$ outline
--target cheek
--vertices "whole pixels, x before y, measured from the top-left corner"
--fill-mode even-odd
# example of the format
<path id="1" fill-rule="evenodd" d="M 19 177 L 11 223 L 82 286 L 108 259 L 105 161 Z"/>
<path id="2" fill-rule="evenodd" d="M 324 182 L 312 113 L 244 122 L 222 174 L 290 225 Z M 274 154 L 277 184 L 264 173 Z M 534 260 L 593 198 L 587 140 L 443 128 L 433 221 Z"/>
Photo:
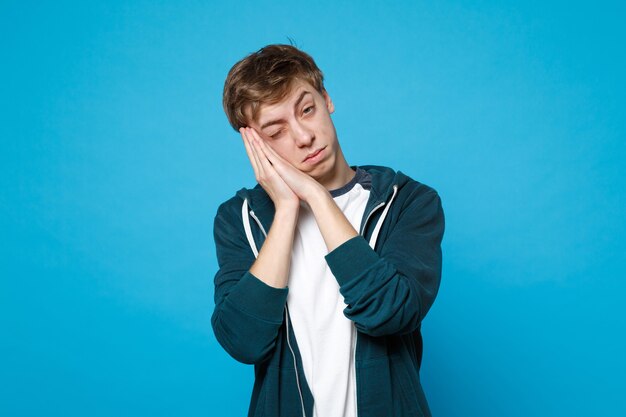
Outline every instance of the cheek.
<path id="1" fill-rule="evenodd" d="M 335 142 L 336 132 L 333 124 L 331 123 L 329 123 L 325 125 L 323 130 L 326 137 L 332 140 L 332 142 Z"/>
<path id="2" fill-rule="evenodd" d="M 332 120 L 329 114 L 326 114 L 320 122 L 320 126 L 321 125 L 324 132 L 326 133 L 330 132 L 334 132 L 334 125 Z"/>
<path id="3" fill-rule="evenodd" d="M 288 145 L 287 141 L 281 140 L 277 141 L 274 141 L 267 144 L 281 157 L 289 161 L 291 160 L 290 154 L 291 155 L 290 147 Z"/>

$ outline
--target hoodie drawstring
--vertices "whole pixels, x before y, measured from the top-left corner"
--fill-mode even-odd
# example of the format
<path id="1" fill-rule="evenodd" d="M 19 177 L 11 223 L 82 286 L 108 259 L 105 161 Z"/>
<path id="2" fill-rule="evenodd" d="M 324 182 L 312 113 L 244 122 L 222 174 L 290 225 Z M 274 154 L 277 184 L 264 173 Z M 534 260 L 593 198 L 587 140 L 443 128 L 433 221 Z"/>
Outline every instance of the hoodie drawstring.
<path id="1" fill-rule="evenodd" d="M 258 250 L 252 234 L 250 222 L 250 216 L 252 216 L 267 239 L 267 233 L 264 228 L 259 219 L 255 216 L 253 211 L 248 211 L 248 200 L 244 199 L 242 206 L 242 219 L 246 237 L 256 259 L 258 256 Z M 372 249 L 374 249 L 383 223 L 391 205 L 397 193 L 398 185 L 393 185 L 393 194 L 378 220 L 370 238 L 369 244 Z M 296 355 L 291 345 L 289 335 L 289 321 L 287 304 L 285 307 L 285 319 L 287 335 L 287 343 L 293 357 L 296 381 L 297 386 L 301 402 L 303 417 L 306 417 L 304 402 L 298 374 Z M 372 213 L 386 204 L 383 202 L 372 210 L 369 214 L 363 226 L 363 230 Z M 356 348 L 356 337 L 354 337 L 355 342 L 353 346 L 354 351 Z"/>

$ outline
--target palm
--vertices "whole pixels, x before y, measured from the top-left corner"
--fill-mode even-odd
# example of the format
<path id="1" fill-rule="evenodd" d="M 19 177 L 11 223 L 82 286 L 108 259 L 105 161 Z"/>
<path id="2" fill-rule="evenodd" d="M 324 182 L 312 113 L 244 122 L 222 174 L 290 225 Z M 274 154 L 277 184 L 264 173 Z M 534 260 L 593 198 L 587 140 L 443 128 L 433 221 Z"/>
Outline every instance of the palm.
<path id="1" fill-rule="evenodd" d="M 246 150 L 255 174 L 256 179 L 268 194 L 274 203 L 278 208 L 282 206 L 290 206 L 294 207 L 299 205 L 299 197 L 292 189 L 275 168 L 258 144 L 258 140 L 253 135 L 253 130 L 241 128 L 240 130 Z"/>
<path id="2" fill-rule="evenodd" d="M 257 132 L 252 129 L 252 134 L 254 138 L 254 143 L 255 147 L 259 152 L 261 159 L 266 159 L 270 162 L 273 169 L 284 181 L 291 190 L 297 195 L 299 199 L 305 200 L 305 195 L 312 187 L 319 186 L 316 180 L 309 175 L 299 170 L 289 162 L 276 153 L 271 147 L 267 145 Z"/>

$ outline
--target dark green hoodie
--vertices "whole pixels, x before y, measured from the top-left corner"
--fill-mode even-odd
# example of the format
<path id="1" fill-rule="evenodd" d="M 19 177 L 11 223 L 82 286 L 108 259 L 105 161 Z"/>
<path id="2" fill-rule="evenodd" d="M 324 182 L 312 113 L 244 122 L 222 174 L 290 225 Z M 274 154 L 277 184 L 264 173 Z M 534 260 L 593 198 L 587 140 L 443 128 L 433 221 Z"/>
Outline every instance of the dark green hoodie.
<path id="1" fill-rule="evenodd" d="M 337 281 L 346 305 L 344 315 L 354 322 L 357 332 L 355 359 L 358 417 L 431 416 L 421 385 L 419 375 L 422 353 L 421 322 L 433 303 L 440 285 L 442 259 L 441 246 L 444 230 L 444 216 L 440 198 L 434 189 L 390 168 L 379 166 L 359 166 L 371 175 L 371 190 L 360 227 L 360 235 L 347 241 L 326 255 L 325 259 Z M 288 288 L 271 288 L 248 271 L 263 243 L 274 218 L 274 204 L 261 186 L 250 189 L 242 189 L 232 198 L 220 205 L 215 218 L 214 233 L 219 269 L 215 277 L 215 309 L 212 316 L 212 324 L 216 338 L 226 351 L 238 361 L 255 365 L 255 380 L 248 416 L 289 417 L 302 416 L 313 417 L 313 398 L 306 381 L 300 355 L 287 308 Z"/>

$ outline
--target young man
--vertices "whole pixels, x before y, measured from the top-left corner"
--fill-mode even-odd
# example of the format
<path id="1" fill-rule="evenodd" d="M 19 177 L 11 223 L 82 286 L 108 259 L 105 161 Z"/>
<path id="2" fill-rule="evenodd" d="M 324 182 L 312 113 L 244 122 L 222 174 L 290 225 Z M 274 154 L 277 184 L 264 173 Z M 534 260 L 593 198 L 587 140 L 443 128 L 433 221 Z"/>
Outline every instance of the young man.
<path id="1" fill-rule="evenodd" d="M 437 294 L 441 276 L 441 243 L 444 231 L 444 215 L 437 191 L 389 168 L 380 166 L 350 166 L 344 157 L 330 116 L 335 105 L 323 85 L 323 75 L 309 55 L 289 45 L 268 45 L 235 64 L 226 78 L 223 100 L 224 108 L 232 127 L 240 133 L 258 183 L 253 189 L 242 189 L 219 207 L 213 227 L 219 267 L 215 280 L 215 309 L 211 320 L 217 340 L 231 356 L 243 363 L 255 364 L 255 380 L 248 416 L 319 417 L 431 416 L 419 379 L 422 350 L 421 323 Z"/>

